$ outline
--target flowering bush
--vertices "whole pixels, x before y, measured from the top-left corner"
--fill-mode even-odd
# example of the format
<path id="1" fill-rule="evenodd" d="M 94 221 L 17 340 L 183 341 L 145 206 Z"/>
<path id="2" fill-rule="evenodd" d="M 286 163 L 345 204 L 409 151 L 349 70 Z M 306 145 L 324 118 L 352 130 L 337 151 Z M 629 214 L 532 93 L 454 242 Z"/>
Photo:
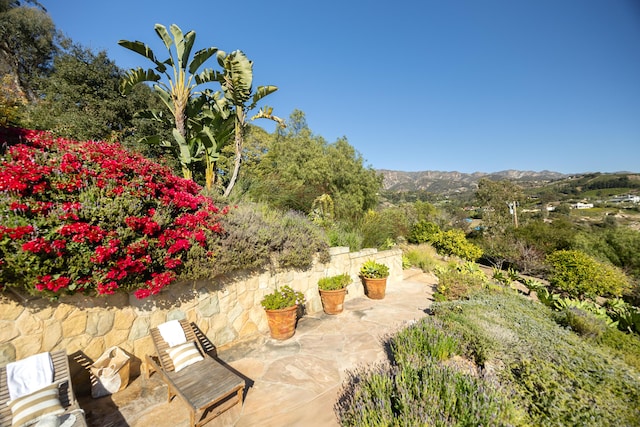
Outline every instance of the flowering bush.
<path id="1" fill-rule="evenodd" d="M 6 150 L 0 159 L 0 284 L 23 289 L 30 293 L 53 297 L 69 293 L 112 294 L 117 290 L 133 291 L 139 299 L 155 294 L 178 278 L 189 253 L 196 252 L 209 263 L 214 256 L 214 244 L 223 230 L 218 220 L 228 212 L 228 208 L 219 210 L 210 199 L 199 194 L 201 188 L 193 182 L 173 175 L 169 169 L 124 149 L 118 144 L 99 141 L 79 142 L 60 138 L 54 139 L 49 133 L 20 129 L 0 129 L 0 147 L 6 145 Z"/>

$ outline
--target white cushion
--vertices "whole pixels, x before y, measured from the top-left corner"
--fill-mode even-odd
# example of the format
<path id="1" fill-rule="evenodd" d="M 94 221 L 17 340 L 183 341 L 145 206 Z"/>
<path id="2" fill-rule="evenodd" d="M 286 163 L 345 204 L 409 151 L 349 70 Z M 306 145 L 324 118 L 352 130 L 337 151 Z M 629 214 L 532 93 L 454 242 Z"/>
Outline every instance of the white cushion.
<path id="1" fill-rule="evenodd" d="M 197 362 L 204 360 L 198 349 L 193 341 L 174 346 L 167 350 L 169 355 L 172 360 L 176 373 L 177 372 Z"/>
<path id="2" fill-rule="evenodd" d="M 59 399 L 58 388 L 57 384 L 51 384 L 32 393 L 13 400 L 7 403 L 12 412 L 12 427 L 23 427 L 34 424 L 44 417 L 51 415 L 59 415 L 65 412 Z"/>

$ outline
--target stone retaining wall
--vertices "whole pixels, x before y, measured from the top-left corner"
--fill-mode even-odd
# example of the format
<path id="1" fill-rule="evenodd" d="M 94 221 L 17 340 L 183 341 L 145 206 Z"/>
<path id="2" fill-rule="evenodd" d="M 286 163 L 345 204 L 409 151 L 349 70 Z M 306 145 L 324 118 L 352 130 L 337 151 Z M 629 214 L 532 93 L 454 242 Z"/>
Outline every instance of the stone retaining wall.
<path id="1" fill-rule="evenodd" d="M 131 374 L 138 376 L 144 355 L 155 353 L 149 333 L 149 329 L 169 320 L 185 318 L 195 323 L 216 347 L 228 346 L 256 334 L 268 334 L 268 326 L 265 313 L 260 304 L 261 298 L 279 286 L 287 285 L 304 293 L 307 300 L 306 309 L 309 314 L 323 310 L 316 283 L 321 277 L 349 273 L 354 281 L 348 288 L 347 300 L 363 296 L 364 290 L 358 275 L 359 268 L 367 259 L 374 259 L 390 267 L 389 286 L 402 280 L 402 258 L 400 249 L 381 251 L 366 249 L 351 254 L 347 248 L 331 248 L 331 260 L 325 264 L 317 262 L 308 271 L 262 272 L 246 272 L 205 282 L 188 282 L 170 285 L 161 294 L 138 301 L 133 295 L 119 294 L 99 298 L 76 295 L 64 298 L 59 302 L 37 299 L 24 300 L 6 291 L 0 295 L 0 365 L 45 351 L 64 349 L 79 363 L 70 366 L 75 375 L 82 375 L 81 364 L 87 360 L 95 360 L 109 347 L 117 345 L 132 356 Z M 81 393 L 87 390 L 89 382 L 82 380 L 78 388 Z"/>

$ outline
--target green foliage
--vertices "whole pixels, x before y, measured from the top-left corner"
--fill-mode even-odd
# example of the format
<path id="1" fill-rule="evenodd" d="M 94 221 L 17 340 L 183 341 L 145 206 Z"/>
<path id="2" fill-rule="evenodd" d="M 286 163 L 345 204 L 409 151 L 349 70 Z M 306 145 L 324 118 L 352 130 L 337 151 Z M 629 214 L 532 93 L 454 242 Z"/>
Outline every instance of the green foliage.
<path id="1" fill-rule="evenodd" d="M 421 366 L 430 360 L 439 361 L 443 361 L 448 359 L 457 354 L 461 354 L 460 342 L 461 338 L 454 333 L 447 332 L 442 323 L 437 318 L 432 321 L 424 321 L 418 322 L 404 329 L 398 333 L 389 340 L 389 346 L 393 355 L 394 361 L 401 366 Z"/>
<path id="2" fill-rule="evenodd" d="M 451 229 L 438 234 L 436 241 L 432 243 L 439 253 L 446 255 L 453 255 L 468 261 L 474 261 L 482 256 L 482 249 L 467 240 L 463 231 L 458 229 Z"/>
<path id="3" fill-rule="evenodd" d="M 468 300 L 433 304 L 432 309 L 438 319 L 444 323 L 446 330 L 459 332 L 465 341 L 471 336 L 475 337 L 470 348 L 477 343 L 490 343 L 490 351 L 485 351 L 485 365 L 494 368 L 493 377 L 498 379 L 502 389 L 514 391 L 510 398 L 527 418 L 523 420 L 523 425 L 555 425 L 559 426 L 582 425 L 637 425 L 640 421 L 640 384 L 637 379 L 640 372 L 622 361 L 620 357 L 591 344 L 592 340 L 583 339 L 556 324 L 552 312 L 542 305 L 525 299 L 516 294 L 504 293 L 500 294 L 478 293 Z M 597 340 L 601 340 L 615 328 L 608 328 Z"/>
<path id="4" fill-rule="evenodd" d="M 16 85 L 9 74 L 5 74 L 0 80 L 0 126 L 4 127 L 17 125 L 21 122 L 22 111 L 26 102 L 18 87 Z"/>
<path id="5" fill-rule="evenodd" d="M 512 425 L 518 422 L 519 416 L 504 394 L 484 380 L 447 366 L 441 363 L 460 351 L 460 337 L 451 333 L 439 320 L 425 319 L 386 339 L 386 345 L 390 350 L 390 364 L 379 364 L 369 368 L 360 368 L 349 372 L 334 408 L 342 425 L 349 426 L 375 425 L 394 426 L 408 426 L 427 425 L 431 426 L 480 425 Z"/>
<path id="6" fill-rule="evenodd" d="M 436 250 L 443 255 L 453 255 L 469 261 L 474 261 L 482 256 L 482 249 L 467 240 L 463 231 L 458 229 L 454 229 L 442 231 L 438 225 L 433 222 L 422 220 L 412 226 L 408 241 L 414 243 L 431 243 Z"/>
<path id="7" fill-rule="evenodd" d="M 329 241 L 329 245 L 332 247 L 336 247 L 340 246 L 349 247 L 350 251 L 353 252 L 358 251 L 363 248 L 363 238 L 361 233 L 357 230 L 347 229 L 343 228 L 338 225 L 336 225 L 327 231 L 327 237 Z"/>
<path id="8" fill-rule="evenodd" d="M 397 207 L 391 207 L 375 211 L 371 210 L 366 213 L 360 224 L 360 229 L 363 236 L 363 246 L 377 248 L 382 250 L 387 249 L 398 241 L 404 240 L 408 232 L 409 224 L 409 220 L 404 209 Z"/>
<path id="9" fill-rule="evenodd" d="M 613 298 L 606 301 L 605 306 L 606 311 L 610 318 L 618 323 L 619 328 L 624 331 L 635 332 L 640 334 L 640 308 L 635 307 L 619 298 Z"/>
<path id="10" fill-rule="evenodd" d="M 538 299 L 545 305 L 549 307 L 553 306 L 555 299 L 557 299 L 557 295 L 554 296 L 543 283 L 537 280 L 533 279 L 527 279 L 522 282 L 531 291 L 535 292 Z"/>
<path id="11" fill-rule="evenodd" d="M 270 294 L 265 295 L 261 301 L 262 307 L 268 310 L 274 310 L 288 308 L 297 305 L 301 305 L 305 303 L 305 301 L 303 293 L 298 291 L 294 291 L 288 284 L 277 289 Z"/>
<path id="12" fill-rule="evenodd" d="M 322 230 L 313 224 L 304 216 L 298 213 L 275 211 L 263 205 L 247 203 L 242 203 L 235 209 L 231 210 L 221 223 L 225 232 L 217 247 L 215 259 L 209 264 L 192 267 L 205 273 L 209 271 L 219 274 L 246 269 L 268 267 L 274 260 L 277 267 L 305 270 L 312 265 L 314 257 L 318 253 L 320 262 L 326 262 L 329 258 L 327 241 Z"/>
<path id="13" fill-rule="evenodd" d="M 421 220 L 412 225 L 408 240 L 411 243 L 432 243 L 436 241 L 441 231 L 440 227 L 432 221 Z"/>
<path id="14" fill-rule="evenodd" d="M 321 137 L 313 135 L 307 126 L 302 112 L 297 110 L 292 113 L 288 126 L 288 131 L 267 142 L 260 155 L 260 161 L 245 167 L 239 181 L 239 185 L 243 190 L 243 196 L 284 210 L 291 209 L 311 214 L 315 199 L 325 194 L 331 197 L 333 204 L 334 220 L 339 223 L 346 223 L 351 227 L 359 221 L 367 211 L 377 206 L 378 194 L 382 185 L 382 176 L 370 167 L 365 167 L 363 158 L 344 138 L 330 144 Z"/>
<path id="15" fill-rule="evenodd" d="M 211 127 L 211 121 L 214 117 L 210 114 L 201 114 L 205 109 L 226 119 L 228 114 L 217 106 L 215 96 L 206 91 L 195 92 L 197 87 L 215 81 L 213 69 L 205 69 L 198 75 L 198 70 L 209 58 L 217 53 L 218 49 L 211 47 L 200 50 L 190 59 L 196 36 L 195 31 L 190 31 L 185 34 L 175 23 L 170 26 L 170 33 L 164 25 L 156 24 L 154 28 L 156 33 L 163 43 L 169 56 L 164 60 L 159 60 L 151 48 L 139 41 L 119 40 L 119 45 L 141 55 L 153 63 L 155 67 L 144 70 L 140 67 L 128 71 L 121 82 L 120 88 L 123 94 L 129 94 L 135 86 L 147 82 L 153 82 L 153 89 L 173 116 L 171 120 L 157 112 L 147 112 L 147 116 L 156 118 L 161 124 L 170 121 L 173 126 L 173 141 L 163 141 L 162 145 L 173 148 L 173 152 L 180 161 L 184 178 L 192 180 L 194 166 L 206 150 L 205 145 L 214 150 L 203 157 L 213 161 L 223 141 L 215 141 L 214 131 Z"/>
<path id="16" fill-rule="evenodd" d="M 412 266 L 417 267 L 426 272 L 433 271 L 438 264 L 436 251 L 433 247 L 427 244 L 423 244 L 419 245 L 414 245 L 403 247 L 403 268 L 407 268 Z M 405 259 L 406 261 L 406 267 L 405 264 Z"/>
<path id="17" fill-rule="evenodd" d="M 27 99 L 33 102 L 38 99 L 36 89 L 40 78 L 45 76 L 50 67 L 50 62 L 55 53 L 56 30 L 53 22 L 44 8 L 25 5 L 18 1 L 11 1 L 4 5 L 0 11 L 0 50 L 2 54 L 4 68 L 3 73 L 10 75 L 13 82 L 12 88 L 25 95 Z"/>
<path id="18" fill-rule="evenodd" d="M 318 288 L 322 290 L 337 290 L 342 289 L 349 285 L 352 281 L 351 277 L 347 273 L 343 273 L 343 274 L 326 277 L 319 279 L 318 284 Z"/>
<path id="19" fill-rule="evenodd" d="M 580 251 L 556 251 L 547 257 L 547 261 L 553 269 L 550 281 L 554 287 L 568 293 L 571 296 L 582 299 L 587 298 L 594 298 L 598 296 L 619 296 L 629 289 L 629 282 L 625 275 L 618 269 L 611 265 L 600 262 Z"/>
<path id="20" fill-rule="evenodd" d="M 493 181 L 487 178 L 481 178 L 478 183 L 478 189 L 476 192 L 476 201 L 482 208 L 482 214 L 483 232 L 489 238 L 494 236 L 503 234 L 514 223 L 513 216 L 509 210 L 509 205 L 515 201 L 518 204 L 522 203 L 524 199 L 522 188 L 518 185 L 510 181 L 505 180 L 497 181 Z"/>
<path id="21" fill-rule="evenodd" d="M 389 273 L 389 268 L 386 264 L 379 263 L 372 259 L 368 259 L 361 266 L 359 272 L 361 277 L 368 278 L 383 278 L 388 277 Z"/>
<path id="22" fill-rule="evenodd" d="M 43 80 L 39 92 L 41 99 L 29 109 L 30 127 L 51 130 L 56 135 L 83 141 L 88 140 L 97 140 L 116 141 L 133 132 L 135 126 L 141 123 L 134 118 L 134 113 L 140 109 L 149 108 L 148 99 L 150 94 L 148 88 L 142 86 L 127 98 L 123 98 L 119 93 L 119 85 L 122 73 L 113 61 L 109 60 L 105 51 L 95 54 L 91 50 L 75 45 L 55 56 L 53 63 L 54 67 L 48 78 Z"/>
<path id="23" fill-rule="evenodd" d="M 560 314 L 559 319 L 559 323 L 564 326 L 568 327 L 575 332 L 583 337 L 592 338 L 598 337 L 606 331 L 607 327 L 607 322 L 594 314 L 576 307 L 566 307 Z"/>
<path id="24" fill-rule="evenodd" d="M 465 298 L 473 293 L 482 289 L 488 285 L 488 279 L 484 273 L 479 268 L 477 264 L 470 262 L 463 263 L 465 264 L 451 263 L 445 267 L 435 267 L 435 274 L 438 278 L 437 292 L 447 300 L 455 300 Z"/>
<path id="25" fill-rule="evenodd" d="M 309 216 L 314 223 L 324 228 L 328 228 L 332 226 L 334 222 L 334 217 L 335 217 L 333 200 L 331 198 L 328 194 L 324 194 L 317 197 L 314 201 Z"/>
<path id="26" fill-rule="evenodd" d="M 614 357 L 622 360 L 629 365 L 640 371 L 640 337 L 636 334 L 629 334 L 614 328 L 608 328 L 603 334 L 598 337 L 593 342 L 603 347 L 604 351 Z"/>
<path id="27" fill-rule="evenodd" d="M 275 121 L 281 128 L 285 126 L 283 120 L 272 114 L 272 108 L 266 106 L 260 109 L 257 114 L 248 119 L 248 113 L 256 108 L 259 101 L 278 90 L 277 86 L 260 86 L 254 91 L 252 84 L 253 78 L 253 64 L 242 51 L 237 50 L 227 54 L 221 51 L 217 52 L 217 60 L 223 71 L 214 78 L 220 83 L 223 94 L 223 99 L 231 113 L 231 117 L 234 123 L 234 162 L 229 181 L 224 192 L 225 197 L 229 196 L 236 182 L 244 150 L 244 135 L 249 122 L 259 118 L 263 118 Z"/>
<path id="28" fill-rule="evenodd" d="M 640 277 L 640 231 L 624 227 L 612 226 L 614 227 L 594 226 L 576 236 L 574 244 L 574 249 L 580 250 L 600 260 L 607 260 L 614 265 L 623 269 L 636 277 Z M 611 218 L 611 216 L 606 216 L 605 220 Z"/>
<path id="29" fill-rule="evenodd" d="M 509 286 L 512 282 L 513 281 L 510 276 L 510 275 L 507 274 L 502 270 L 494 267 L 492 273 L 492 279 L 506 286 Z"/>
<path id="30" fill-rule="evenodd" d="M 483 381 L 432 362 L 420 367 L 406 365 L 396 366 L 380 365 L 367 369 L 362 368 L 348 373 L 337 403 L 334 408 L 342 426 L 430 426 L 439 427 L 464 425 L 469 426 L 487 425 L 496 426 L 512 425 L 517 418 L 508 399 L 502 396 L 488 384 Z"/>
<path id="31" fill-rule="evenodd" d="M 553 302 L 551 307 L 562 312 L 566 312 L 568 310 L 577 310 L 588 313 L 589 315 L 598 319 L 607 326 L 616 327 L 617 325 L 608 314 L 605 308 L 590 300 L 580 300 L 569 298 L 564 298 L 556 295 L 552 298 Z M 565 317 L 564 313 L 561 318 Z"/>

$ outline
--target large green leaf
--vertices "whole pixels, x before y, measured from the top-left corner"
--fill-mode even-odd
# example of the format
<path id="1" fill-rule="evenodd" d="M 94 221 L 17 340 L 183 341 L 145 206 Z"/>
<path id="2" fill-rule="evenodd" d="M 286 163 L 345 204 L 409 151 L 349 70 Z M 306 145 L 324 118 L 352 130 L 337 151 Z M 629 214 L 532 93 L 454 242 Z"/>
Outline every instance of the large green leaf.
<path id="1" fill-rule="evenodd" d="M 195 41 L 196 35 L 195 31 L 189 31 L 184 37 L 184 41 L 182 44 L 182 49 L 178 51 L 180 65 L 179 65 L 181 69 L 187 69 L 187 65 L 189 60 L 189 57 Z"/>
<path id="2" fill-rule="evenodd" d="M 278 90 L 277 86 L 270 85 L 268 86 L 259 86 L 254 94 L 252 99 L 252 103 L 248 110 L 251 110 L 256 107 L 257 104 L 261 99 Z"/>
<path id="3" fill-rule="evenodd" d="M 199 74 L 195 75 L 195 80 L 198 85 L 201 84 L 208 83 L 216 81 L 220 81 L 223 80 L 224 74 L 223 74 L 211 69 L 205 69 Z"/>
<path id="4" fill-rule="evenodd" d="M 175 42 L 178 61 L 178 68 L 181 70 L 186 69 L 186 61 L 185 56 L 187 59 L 194 41 L 195 34 L 192 30 L 186 35 L 190 37 L 185 38 L 185 36 L 180 28 L 175 24 L 170 25 L 170 30 L 173 36 Z"/>
<path id="5" fill-rule="evenodd" d="M 163 62 L 159 61 L 150 47 L 143 43 L 139 41 L 133 41 L 121 40 L 117 42 L 119 45 L 143 56 L 155 63 L 157 67 L 157 71 L 163 73 L 166 71 L 166 67 Z"/>
<path id="6" fill-rule="evenodd" d="M 215 47 L 210 47 L 208 48 L 202 49 L 196 52 L 193 59 L 189 65 L 189 69 L 188 70 L 190 74 L 195 74 L 201 65 L 205 62 L 219 50 Z"/>
<path id="7" fill-rule="evenodd" d="M 126 72 L 120 84 L 120 89 L 123 94 L 128 94 L 134 86 L 140 83 L 145 82 L 151 81 L 155 82 L 159 81 L 161 77 L 157 74 L 151 69 L 144 70 L 140 67 L 136 68 L 137 69 L 132 69 Z"/>
<path id="8" fill-rule="evenodd" d="M 171 97 L 170 93 L 164 88 L 160 85 L 155 83 L 154 88 L 154 89 L 161 100 L 167 107 L 170 111 L 174 112 L 174 104 Z"/>
<path id="9" fill-rule="evenodd" d="M 252 89 L 252 63 L 242 51 L 237 50 L 226 56 L 223 61 L 224 74 L 224 80 L 222 86 L 226 98 L 230 100 L 236 106 L 243 105 L 250 98 Z"/>
<path id="10" fill-rule="evenodd" d="M 170 51 L 173 44 L 173 41 L 168 32 L 165 26 L 161 24 L 155 24 L 154 29 L 158 36 L 160 37 L 164 44 L 167 50 Z"/>
<path id="11" fill-rule="evenodd" d="M 143 110 L 134 114 L 135 119 L 136 118 L 149 119 L 154 120 L 160 122 L 166 123 L 169 121 L 163 110 Z"/>

